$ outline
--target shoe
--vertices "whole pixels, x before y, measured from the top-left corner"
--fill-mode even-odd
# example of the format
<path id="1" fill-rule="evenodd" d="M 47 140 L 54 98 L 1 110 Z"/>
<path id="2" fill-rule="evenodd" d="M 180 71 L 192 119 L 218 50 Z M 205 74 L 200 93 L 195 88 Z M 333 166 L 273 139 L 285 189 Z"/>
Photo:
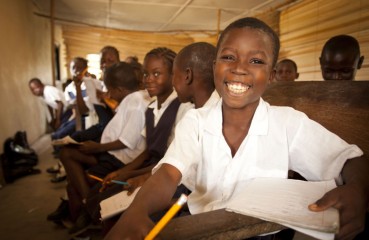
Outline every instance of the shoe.
<path id="1" fill-rule="evenodd" d="M 57 175 L 53 178 L 49 180 L 53 183 L 58 183 L 63 181 L 66 180 L 67 176 L 66 175 L 56 174 Z"/>
<path id="2" fill-rule="evenodd" d="M 51 174 L 59 173 L 60 172 L 60 168 L 59 164 L 57 164 L 53 166 L 46 169 L 47 172 Z"/>
<path id="3" fill-rule="evenodd" d="M 61 199 L 61 202 L 56 210 L 48 215 L 47 218 L 48 221 L 54 221 L 55 223 L 59 223 L 69 215 L 69 204 L 67 200 Z"/>
<path id="4" fill-rule="evenodd" d="M 81 213 L 78 217 L 74 225 L 69 229 L 68 233 L 71 235 L 76 236 L 81 234 L 86 231 L 92 222 L 92 220 L 88 213 L 84 210 L 83 209 Z"/>

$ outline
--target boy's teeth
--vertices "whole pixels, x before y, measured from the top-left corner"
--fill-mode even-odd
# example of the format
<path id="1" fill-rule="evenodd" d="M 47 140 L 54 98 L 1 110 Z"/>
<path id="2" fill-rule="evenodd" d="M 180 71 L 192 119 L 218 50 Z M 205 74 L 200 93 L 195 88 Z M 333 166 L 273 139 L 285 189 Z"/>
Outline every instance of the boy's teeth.
<path id="1" fill-rule="evenodd" d="M 244 92 L 248 90 L 249 88 L 250 87 L 240 83 L 228 83 L 227 86 L 229 91 L 231 91 L 233 93 L 239 94 Z"/>

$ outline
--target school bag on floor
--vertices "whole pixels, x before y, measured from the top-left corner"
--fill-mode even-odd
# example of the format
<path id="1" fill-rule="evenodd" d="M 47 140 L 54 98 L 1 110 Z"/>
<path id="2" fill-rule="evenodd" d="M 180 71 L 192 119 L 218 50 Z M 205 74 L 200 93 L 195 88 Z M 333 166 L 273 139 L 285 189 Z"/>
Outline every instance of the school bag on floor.
<path id="1" fill-rule="evenodd" d="M 0 160 L 5 182 L 10 183 L 21 177 L 33 174 L 37 174 L 40 173 L 40 170 L 35 168 L 38 163 L 38 157 L 35 151 L 31 148 L 29 146 L 26 136 L 26 132 L 18 131 L 13 138 L 6 139 L 3 145 L 4 152 L 1 156 Z"/>

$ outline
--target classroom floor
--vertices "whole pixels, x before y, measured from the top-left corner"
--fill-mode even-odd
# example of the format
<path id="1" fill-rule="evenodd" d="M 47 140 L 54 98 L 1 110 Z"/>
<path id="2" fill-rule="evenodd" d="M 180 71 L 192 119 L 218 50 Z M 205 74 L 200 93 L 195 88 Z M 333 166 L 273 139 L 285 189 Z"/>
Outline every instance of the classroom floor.
<path id="1" fill-rule="evenodd" d="M 57 163 L 52 154 L 52 149 L 50 143 L 50 135 L 45 135 L 39 139 L 36 143 L 32 144 L 32 148 L 37 152 L 39 159 L 39 164 L 35 167 L 41 170 L 40 174 L 26 176 L 18 179 L 14 183 L 8 184 L 0 188 L 0 239 L 5 240 L 23 240 L 27 239 L 48 240 L 66 240 L 71 239 L 67 231 L 67 229 L 46 220 L 47 215 L 56 209 L 60 202 L 60 197 L 64 195 L 66 181 L 58 183 L 50 183 L 52 176 L 46 172 L 47 168 Z M 94 232 L 90 240 L 98 240 L 102 239 L 99 233 Z"/>
<path id="2" fill-rule="evenodd" d="M 67 229 L 46 220 L 46 216 L 50 213 L 54 211 L 60 202 L 59 198 L 64 195 L 66 182 L 56 183 L 51 183 L 50 180 L 52 176 L 46 172 L 46 169 L 56 163 L 52 155 L 52 149 L 50 143 L 50 139 L 49 135 L 45 135 L 31 146 L 37 153 L 39 157 L 39 163 L 37 168 L 41 170 L 41 174 L 27 176 L 19 179 L 13 183 L 2 186 L 0 184 L 0 239 L 5 240 L 22 240 L 26 239 L 49 240 L 65 240 L 72 239 L 68 234 Z M 92 231 L 90 240 L 101 240 L 102 238 L 98 231 Z M 296 233 L 294 240 L 314 240 L 304 235 Z"/>

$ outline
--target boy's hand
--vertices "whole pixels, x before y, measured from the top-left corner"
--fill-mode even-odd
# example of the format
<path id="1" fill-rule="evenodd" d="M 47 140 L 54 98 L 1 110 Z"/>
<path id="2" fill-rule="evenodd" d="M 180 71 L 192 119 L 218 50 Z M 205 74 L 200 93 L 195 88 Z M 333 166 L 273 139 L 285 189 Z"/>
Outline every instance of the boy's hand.
<path id="1" fill-rule="evenodd" d="M 128 192 L 127 194 L 128 196 L 132 194 L 135 190 L 137 188 L 143 185 L 146 181 L 151 175 L 151 172 L 144 174 L 139 176 L 128 179 L 127 181 L 129 185 L 124 187 Z"/>
<path id="2" fill-rule="evenodd" d="M 333 207 L 339 210 L 340 220 L 340 228 L 339 232 L 336 236 L 336 239 L 352 239 L 358 234 L 364 230 L 365 220 L 365 216 L 367 203 L 365 200 L 365 195 L 359 187 L 353 184 L 348 184 L 337 187 L 328 192 L 320 199 L 316 203 L 308 205 L 311 211 L 322 211 L 328 209 L 329 207 Z"/>
<path id="3" fill-rule="evenodd" d="M 97 153 L 100 152 L 99 147 L 100 149 L 100 144 L 96 142 L 92 141 L 84 141 L 86 142 L 81 142 L 83 143 L 79 146 L 79 150 L 84 153 L 89 154 Z"/>
<path id="4" fill-rule="evenodd" d="M 116 171 L 112 172 L 105 176 L 104 180 L 103 178 L 102 187 L 100 188 L 100 192 L 104 191 L 110 184 L 111 186 L 111 180 L 116 179 L 116 178 L 119 174 L 119 171 Z"/>
<path id="5" fill-rule="evenodd" d="M 145 237 L 150 231 L 154 226 L 154 224 L 147 215 L 140 210 L 141 209 L 135 208 L 128 208 L 122 215 L 112 229 L 108 233 L 104 239 L 107 240 L 133 240 L 144 239 Z"/>

